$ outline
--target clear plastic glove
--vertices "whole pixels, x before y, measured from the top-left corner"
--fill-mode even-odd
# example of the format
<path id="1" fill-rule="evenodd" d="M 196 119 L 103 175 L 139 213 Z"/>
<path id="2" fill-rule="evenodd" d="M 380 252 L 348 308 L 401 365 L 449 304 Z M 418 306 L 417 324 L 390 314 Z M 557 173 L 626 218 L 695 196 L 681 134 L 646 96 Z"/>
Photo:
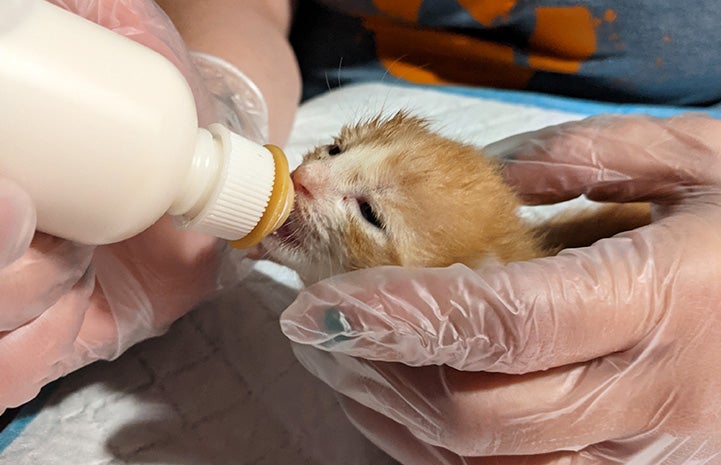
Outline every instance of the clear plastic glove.
<path id="1" fill-rule="evenodd" d="M 221 241 L 196 233 L 178 231 L 169 218 L 164 218 L 143 233 L 124 242 L 96 248 L 77 244 L 35 232 L 35 210 L 29 198 L 16 184 L 0 177 L 0 411 L 23 403 L 35 396 L 43 385 L 94 360 L 115 358 L 131 345 L 143 339 L 162 333 L 169 325 L 216 289 L 226 246 Z M 225 122 L 234 130 L 259 141 L 263 139 L 267 122 L 263 100 L 255 88 L 241 73 L 220 60 L 202 55 L 191 57 L 167 16 L 151 1 L 121 0 L 55 0 L 57 4 L 156 50 L 176 64 L 190 82 L 197 103 L 200 123 Z M 9 11 L 17 18 L 22 18 L 22 10 L 31 4 L 15 1 Z M 202 74 L 193 66 L 193 62 L 202 64 Z"/>
<path id="2" fill-rule="evenodd" d="M 653 224 L 580 249 L 562 251 L 558 256 L 474 270 L 458 265 L 442 269 L 372 269 L 339 276 L 308 288 L 282 316 L 282 331 L 296 343 L 296 354 L 307 368 L 343 395 L 340 400 L 352 421 L 374 442 L 405 464 L 632 464 L 665 465 L 721 463 L 721 209 L 721 122 L 699 114 L 663 119 L 639 117 L 598 117 L 518 136 L 489 148 L 515 155 L 505 170 L 508 179 L 529 203 L 555 202 L 584 194 L 595 200 L 628 201 L 651 200 L 655 203 Z"/>

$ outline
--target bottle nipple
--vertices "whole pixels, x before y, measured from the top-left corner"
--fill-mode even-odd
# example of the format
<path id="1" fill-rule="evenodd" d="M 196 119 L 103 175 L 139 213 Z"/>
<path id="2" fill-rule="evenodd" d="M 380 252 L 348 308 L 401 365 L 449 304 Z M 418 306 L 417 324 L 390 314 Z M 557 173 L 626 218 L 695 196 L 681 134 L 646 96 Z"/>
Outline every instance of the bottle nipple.
<path id="1" fill-rule="evenodd" d="M 270 151 L 273 157 L 275 168 L 275 174 L 272 192 L 265 210 L 257 225 L 244 237 L 237 240 L 228 241 L 231 246 L 238 249 L 243 249 L 251 247 L 259 243 L 262 239 L 276 230 L 286 221 L 293 207 L 294 191 L 287 160 L 281 149 L 274 145 L 268 144 L 263 146 Z"/>

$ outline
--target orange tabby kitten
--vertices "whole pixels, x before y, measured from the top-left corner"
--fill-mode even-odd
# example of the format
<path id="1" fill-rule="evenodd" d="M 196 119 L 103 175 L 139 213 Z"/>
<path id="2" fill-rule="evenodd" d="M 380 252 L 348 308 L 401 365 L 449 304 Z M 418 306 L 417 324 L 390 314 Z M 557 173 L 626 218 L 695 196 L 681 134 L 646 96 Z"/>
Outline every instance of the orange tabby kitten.
<path id="1" fill-rule="evenodd" d="M 303 162 L 292 175 L 296 193 L 294 210 L 281 228 L 263 241 L 262 246 L 270 258 L 296 270 L 306 284 L 343 272 L 380 265 L 439 266 L 461 263 L 474 267 L 490 259 L 505 262 L 523 260 L 550 255 L 570 241 L 562 240 L 565 234 L 578 245 L 648 222 L 648 207 L 621 207 L 626 212 L 621 222 L 615 210 L 587 215 L 589 220 L 597 220 L 590 228 L 580 215 L 540 227 L 528 224 L 517 216 L 518 200 L 502 178 L 498 162 L 485 157 L 479 148 L 445 138 L 430 130 L 426 121 L 401 112 L 388 119 L 376 118 L 352 127 L 344 127 L 331 145 L 317 147 L 306 155 Z M 599 220 L 613 224 L 599 229 Z"/>

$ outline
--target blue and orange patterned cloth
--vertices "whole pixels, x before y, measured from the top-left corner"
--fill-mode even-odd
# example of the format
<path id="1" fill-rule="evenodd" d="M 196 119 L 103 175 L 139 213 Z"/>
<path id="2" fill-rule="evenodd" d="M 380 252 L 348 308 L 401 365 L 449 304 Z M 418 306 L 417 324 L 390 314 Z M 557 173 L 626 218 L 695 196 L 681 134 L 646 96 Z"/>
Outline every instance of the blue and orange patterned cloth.
<path id="1" fill-rule="evenodd" d="M 386 79 L 433 85 L 461 85 L 526 90 L 607 101 L 680 105 L 711 105 L 721 101 L 721 0 L 699 0 L 689 3 L 654 0 L 615 1 L 602 0 L 301 0 L 293 38 L 303 71 L 307 97 L 350 82 Z"/>

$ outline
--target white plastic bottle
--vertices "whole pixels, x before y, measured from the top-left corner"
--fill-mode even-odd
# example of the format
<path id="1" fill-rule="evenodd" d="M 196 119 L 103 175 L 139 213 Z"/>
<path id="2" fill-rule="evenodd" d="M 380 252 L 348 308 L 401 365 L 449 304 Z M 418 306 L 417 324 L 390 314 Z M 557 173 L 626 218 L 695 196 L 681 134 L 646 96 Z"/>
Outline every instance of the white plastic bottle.
<path id="1" fill-rule="evenodd" d="M 240 248 L 252 245 L 281 225 L 292 207 L 293 191 L 286 159 L 280 149 L 256 144 L 218 125 L 199 129 L 193 96 L 182 74 L 160 54 L 45 1 L 31 1 L 30 9 L 17 24 L 0 30 L 0 175 L 15 180 L 31 195 L 37 208 L 38 230 L 82 243 L 102 244 L 120 241 L 143 231 L 168 212 L 180 226 L 232 241 Z"/>

